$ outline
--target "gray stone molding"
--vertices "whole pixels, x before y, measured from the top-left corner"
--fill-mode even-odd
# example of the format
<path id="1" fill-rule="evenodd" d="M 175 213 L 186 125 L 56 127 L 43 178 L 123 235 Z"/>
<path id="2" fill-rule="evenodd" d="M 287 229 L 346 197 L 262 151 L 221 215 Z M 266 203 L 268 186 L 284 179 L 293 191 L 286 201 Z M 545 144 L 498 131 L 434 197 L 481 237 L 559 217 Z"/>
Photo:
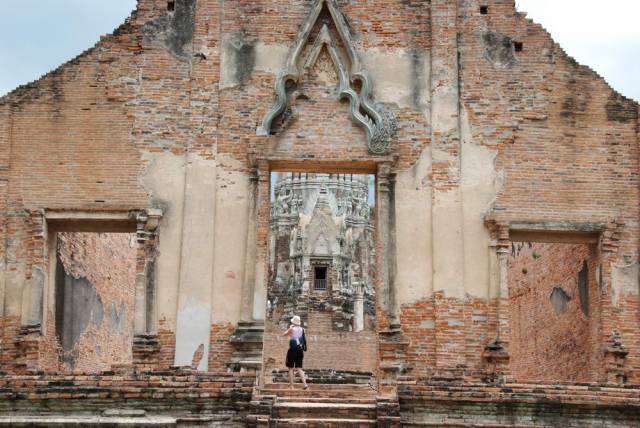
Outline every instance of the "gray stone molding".
<path id="1" fill-rule="evenodd" d="M 284 112 L 289 103 L 287 87 L 291 83 L 297 83 L 301 77 L 300 57 L 312 30 L 322 10 L 326 6 L 333 20 L 351 65 L 350 69 L 343 62 L 337 46 L 337 42 L 332 36 L 325 23 L 318 35 L 304 63 L 305 70 L 314 65 L 322 48 L 326 46 L 336 68 L 339 78 L 339 98 L 348 98 L 350 103 L 350 116 L 353 122 L 364 129 L 368 148 L 371 154 L 382 155 L 389 153 L 391 139 L 398 127 L 394 115 L 381 104 L 373 102 L 370 95 L 371 83 L 367 73 L 362 67 L 343 15 L 334 0 L 315 0 L 310 13 L 304 23 L 288 55 L 285 69 L 278 75 L 275 88 L 277 99 L 275 103 L 263 118 L 262 123 L 257 129 L 257 135 L 264 136 L 270 135 L 273 121 Z M 354 89 L 354 83 L 359 83 L 361 87 L 360 94 Z"/>

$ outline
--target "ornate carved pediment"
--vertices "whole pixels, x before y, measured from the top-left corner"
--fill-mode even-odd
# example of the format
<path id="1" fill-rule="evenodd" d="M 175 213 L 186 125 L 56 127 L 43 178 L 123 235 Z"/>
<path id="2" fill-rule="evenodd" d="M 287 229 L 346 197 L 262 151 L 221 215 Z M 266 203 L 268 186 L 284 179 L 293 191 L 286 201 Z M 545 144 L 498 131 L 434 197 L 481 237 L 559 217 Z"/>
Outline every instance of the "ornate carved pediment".
<path id="1" fill-rule="evenodd" d="M 276 102 L 266 114 L 257 130 L 257 135 L 269 135 L 272 131 L 273 121 L 285 111 L 290 102 L 289 89 L 297 84 L 304 69 L 309 69 L 315 64 L 323 48 L 326 48 L 335 67 L 339 80 L 339 97 L 348 99 L 350 116 L 353 121 L 364 130 L 369 151 L 374 154 L 381 155 L 388 153 L 391 139 L 397 128 L 394 115 L 379 103 L 374 103 L 370 96 L 371 84 L 367 73 L 361 65 L 343 15 L 334 0 L 316 0 L 309 15 L 305 21 L 288 55 L 284 71 L 279 74 L 276 83 Z M 312 47 L 305 50 L 312 32 L 323 10 L 327 11 L 336 29 L 339 40 L 334 37 L 325 22 L 317 34 Z"/>

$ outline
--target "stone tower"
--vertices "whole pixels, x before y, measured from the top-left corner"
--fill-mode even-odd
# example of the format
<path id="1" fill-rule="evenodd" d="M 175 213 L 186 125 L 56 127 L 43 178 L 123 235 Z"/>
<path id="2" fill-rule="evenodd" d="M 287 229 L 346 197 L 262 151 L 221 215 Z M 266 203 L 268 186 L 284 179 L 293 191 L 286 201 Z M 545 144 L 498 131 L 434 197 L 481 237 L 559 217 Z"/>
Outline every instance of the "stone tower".
<path id="1" fill-rule="evenodd" d="M 364 313 L 374 317 L 374 290 L 372 274 L 372 266 L 375 256 L 372 208 L 369 203 L 370 176 L 353 174 L 293 173 L 276 173 L 271 211 L 269 249 L 270 260 L 268 309 L 278 305 L 286 307 L 283 316 L 291 315 L 291 311 L 307 310 L 310 299 L 316 308 L 323 308 L 334 313 L 333 327 L 338 330 L 359 331 L 364 330 Z"/>

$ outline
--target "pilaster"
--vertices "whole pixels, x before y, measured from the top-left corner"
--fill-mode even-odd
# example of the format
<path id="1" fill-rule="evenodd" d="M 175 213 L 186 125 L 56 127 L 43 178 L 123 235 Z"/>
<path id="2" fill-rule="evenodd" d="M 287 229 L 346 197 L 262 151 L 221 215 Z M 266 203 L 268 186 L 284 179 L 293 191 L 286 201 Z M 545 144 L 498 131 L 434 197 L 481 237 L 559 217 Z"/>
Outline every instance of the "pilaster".
<path id="1" fill-rule="evenodd" d="M 259 173 L 257 161 L 254 154 L 249 154 L 250 171 L 248 205 L 248 221 L 249 221 L 246 245 L 245 274 L 241 297 L 241 311 L 238 326 L 230 340 L 234 348 L 234 354 L 230 363 L 230 370 L 242 372 L 260 371 L 262 366 L 262 357 L 264 326 L 264 320 L 254 320 L 254 305 L 259 303 L 256 298 L 257 259 L 259 218 L 258 202 L 259 188 Z"/>
<path id="2" fill-rule="evenodd" d="M 133 364 L 139 368 L 155 368 L 158 363 L 156 358 L 161 349 L 157 334 L 156 287 L 155 276 L 155 264 L 157 252 L 156 248 L 157 242 L 157 229 L 163 212 L 158 209 L 149 209 L 141 212 L 136 216 L 137 223 L 136 240 L 138 244 L 136 266 L 136 273 L 134 319 L 134 336 L 132 350 Z"/>
<path id="3" fill-rule="evenodd" d="M 203 346 L 204 352 L 197 368 L 201 371 L 206 371 L 208 362 L 212 313 L 214 249 L 214 239 L 216 184 L 217 169 L 215 160 L 208 159 L 197 153 L 189 152 L 186 166 L 182 241 L 177 311 L 175 366 L 190 366 L 198 350 Z"/>
<path id="4" fill-rule="evenodd" d="M 465 314 L 462 300 L 466 298 L 464 271 L 463 214 L 461 184 L 461 162 L 458 49 L 457 30 L 458 1 L 442 0 L 432 0 L 431 5 L 431 32 L 433 44 L 431 52 L 431 83 L 432 195 L 433 278 L 436 352 L 436 375 L 448 378 L 456 378 L 462 376 L 466 367 L 466 338 L 464 332 Z"/>
<path id="5" fill-rule="evenodd" d="M 395 286 L 394 282 L 395 278 L 395 255 L 393 245 L 393 234 L 390 223 L 391 219 L 393 177 L 391 173 L 391 165 L 389 162 L 379 163 L 377 172 L 378 200 L 377 222 L 378 244 L 379 253 L 377 258 L 378 262 L 378 281 L 379 285 L 378 294 L 378 302 L 380 307 L 385 311 L 387 318 L 387 325 L 390 330 L 397 331 L 400 329 L 399 309 L 398 307 Z"/>
<path id="6" fill-rule="evenodd" d="M 509 225 L 505 223 L 493 224 L 493 232 L 495 239 L 495 256 L 497 259 L 497 295 L 495 299 L 496 324 L 495 337 L 485 348 L 483 354 L 483 358 L 485 365 L 484 379 L 487 381 L 500 383 L 505 382 L 508 378 L 510 373 L 509 368 L 509 353 L 508 349 L 510 334 L 510 315 L 509 300 L 508 277 L 508 257 L 510 244 L 509 231 Z"/>
<path id="7" fill-rule="evenodd" d="M 620 247 L 620 235 L 623 225 L 621 221 L 612 221 L 606 225 L 601 234 L 600 246 L 602 266 L 601 301 L 601 333 L 600 342 L 602 347 L 603 369 L 599 377 L 602 382 L 617 384 L 626 384 L 628 370 L 627 359 L 628 351 L 625 346 L 620 321 L 623 309 L 619 307 L 621 296 L 615 296 L 614 271 Z"/>

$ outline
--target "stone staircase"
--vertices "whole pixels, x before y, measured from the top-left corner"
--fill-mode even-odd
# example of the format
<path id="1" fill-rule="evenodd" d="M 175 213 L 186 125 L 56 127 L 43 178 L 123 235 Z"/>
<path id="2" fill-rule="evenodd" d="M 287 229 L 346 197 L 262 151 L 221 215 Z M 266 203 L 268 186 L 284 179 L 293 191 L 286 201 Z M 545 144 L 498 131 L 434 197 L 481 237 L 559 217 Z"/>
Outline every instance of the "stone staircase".
<path id="1" fill-rule="evenodd" d="M 377 392 L 368 385 L 356 384 L 310 384 L 310 388 L 304 391 L 298 382 L 295 390 L 289 390 L 287 383 L 271 383 L 258 390 L 252 400 L 250 414 L 247 418 L 247 426 L 256 428 L 277 427 L 335 428 L 342 427 L 348 428 L 363 427 L 400 427 L 399 407 L 396 401 L 385 400 L 376 397 Z"/>
<path id="2" fill-rule="evenodd" d="M 360 384 L 365 385 L 369 384 L 373 385 L 377 383 L 373 373 L 364 371 L 335 370 L 327 369 L 309 369 L 304 371 L 309 384 Z M 288 369 L 276 369 L 271 371 L 270 378 L 267 382 L 276 383 L 284 383 L 288 382 Z"/>

